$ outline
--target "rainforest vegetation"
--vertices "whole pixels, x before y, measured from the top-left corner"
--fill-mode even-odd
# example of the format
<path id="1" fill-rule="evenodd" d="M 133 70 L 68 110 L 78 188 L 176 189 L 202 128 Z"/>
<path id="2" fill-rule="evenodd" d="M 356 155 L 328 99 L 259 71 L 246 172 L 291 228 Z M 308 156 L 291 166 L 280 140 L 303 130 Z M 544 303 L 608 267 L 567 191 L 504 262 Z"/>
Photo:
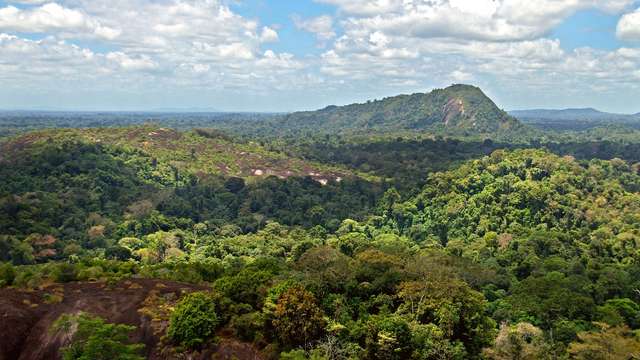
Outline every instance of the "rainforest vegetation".
<path id="1" fill-rule="evenodd" d="M 48 129 L 7 137 L 0 142 L 0 286 L 15 292 L 26 289 L 46 291 L 48 303 L 65 303 L 65 293 L 46 289 L 81 282 L 99 282 L 111 287 L 136 278 L 194 284 L 198 289 L 176 296 L 150 295 L 139 310 L 159 335 L 159 342 L 133 343 L 127 335 L 137 330 L 133 324 L 118 324 L 88 313 L 62 315 L 49 330 L 69 339 L 59 352 L 64 359 L 115 358 L 137 359 L 159 351 L 167 358 L 180 353 L 201 356 L 231 339 L 249 345 L 267 359 L 639 359 L 640 353 L 640 140 L 553 133 L 527 141 L 509 141 L 505 138 L 434 133 L 320 134 L 292 139 L 293 130 L 278 139 L 216 130 L 175 130 L 147 124 L 109 129 Z M 514 133 L 527 126 L 482 101 L 475 89 L 449 89 L 473 94 L 461 102 L 484 118 L 483 128 Z M 294 116 L 317 117 L 331 111 L 335 122 L 356 114 L 370 123 L 384 104 L 373 103 Z M 457 114 L 450 119 L 465 124 L 457 130 L 474 131 L 464 114 Z M 399 109 L 408 107 L 409 97 L 394 100 Z M 427 112 L 430 126 L 443 115 Z"/>

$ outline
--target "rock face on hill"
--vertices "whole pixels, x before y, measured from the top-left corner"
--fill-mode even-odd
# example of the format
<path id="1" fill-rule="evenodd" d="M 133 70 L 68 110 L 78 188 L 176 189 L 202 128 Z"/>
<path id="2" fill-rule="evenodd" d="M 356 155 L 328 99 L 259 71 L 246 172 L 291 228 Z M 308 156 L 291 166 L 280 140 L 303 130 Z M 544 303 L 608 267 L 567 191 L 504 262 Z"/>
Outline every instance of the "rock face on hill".
<path id="1" fill-rule="evenodd" d="M 516 130 L 522 126 L 518 121 L 501 109 L 477 87 L 459 84 L 443 89 L 438 89 L 428 93 L 418 93 L 410 95 L 401 95 L 359 104 L 354 104 L 343 106 L 330 106 L 318 111 L 298 112 L 287 115 L 280 120 L 280 128 L 294 130 L 314 129 L 329 133 L 370 131 L 375 130 L 384 132 L 438 130 L 448 132 L 465 131 L 469 133 L 485 134 L 500 131 Z"/>
<path id="2" fill-rule="evenodd" d="M 102 317 L 108 322 L 132 325 L 137 328 L 131 335 L 132 342 L 145 344 L 145 357 L 149 359 L 169 359 L 176 358 L 176 354 L 163 347 L 160 339 L 167 323 L 154 318 L 148 314 L 158 308 L 154 304 L 154 299 L 166 299 L 166 301 L 176 301 L 182 294 L 207 289 L 203 287 L 173 282 L 147 279 L 130 279 L 111 285 L 104 283 L 75 283 L 53 285 L 39 290 L 24 290 L 9 288 L 0 289 L 0 342 L 0 360 L 39 360 L 60 359 L 59 349 L 65 345 L 65 337 L 51 330 L 52 324 L 63 314 L 73 314 L 84 312 Z M 209 359 L 213 357 L 223 359 L 259 359 L 263 357 L 250 345 L 221 335 L 221 340 L 215 348 L 207 348 L 196 354 L 189 354 L 190 359 Z M 55 294 L 59 301 L 53 302 L 46 299 L 51 299 L 51 294 Z"/>

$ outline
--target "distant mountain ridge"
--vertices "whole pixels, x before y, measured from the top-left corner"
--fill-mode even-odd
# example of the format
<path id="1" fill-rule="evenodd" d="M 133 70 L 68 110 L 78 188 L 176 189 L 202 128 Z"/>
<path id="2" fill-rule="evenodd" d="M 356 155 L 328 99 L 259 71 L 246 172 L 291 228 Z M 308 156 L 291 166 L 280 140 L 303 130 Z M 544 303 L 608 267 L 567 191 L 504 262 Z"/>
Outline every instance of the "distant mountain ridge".
<path id="1" fill-rule="evenodd" d="M 640 113 L 634 114 L 622 114 L 605 112 L 592 108 L 569 108 L 567 109 L 541 109 L 519 110 L 509 111 L 509 114 L 521 120 L 531 119 L 542 120 L 540 119 L 553 120 L 577 120 L 586 121 L 591 120 L 595 121 L 610 120 L 640 120 Z"/>
<path id="2" fill-rule="evenodd" d="M 367 102 L 342 106 L 329 106 L 316 111 L 295 112 L 279 118 L 275 124 L 281 131 L 295 131 L 306 130 L 327 133 L 362 132 L 426 131 L 433 130 L 448 132 L 464 132 L 476 134 L 486 134 L 517 129 L 522 127 L 521 123 L 501 109 L 476 86 L 456 84 L 444 89 L 437 89 L 427 93 L 417 93 L 409 95 L 400 95 Z"/>
<path id="3" fill-rule="evenodd" d="M 557 110 L 549 109 L 539 109 L 510 111 L 509 114 L 517 118 L 525 124 L 537 128 L 544 130 L 567 131 L 583 131 L 596 128 L 603 128 L 620 127 L 638 129 L 640 128 L 640 113 L 636 114 L 620 114 L 603 112 L 593 108 L 570 108 Z"/>

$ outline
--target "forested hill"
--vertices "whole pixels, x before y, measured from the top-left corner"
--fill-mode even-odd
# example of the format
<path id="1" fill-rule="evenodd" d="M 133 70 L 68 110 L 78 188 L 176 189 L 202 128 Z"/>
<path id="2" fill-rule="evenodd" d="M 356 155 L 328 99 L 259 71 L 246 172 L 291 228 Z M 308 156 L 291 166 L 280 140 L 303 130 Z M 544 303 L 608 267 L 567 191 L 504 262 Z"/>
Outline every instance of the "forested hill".
<path id="1" fill-rule="evenodd" d="M 362 218 L 371 211 L 382 190 L 380 184 L 366 181 L 347 169 L 306 161 L 267 150 L 257 144 L 236 142 L 210 130 L 183 132 L 152 126 L 120 128 L 47 130 L 29 133 L 0 143 L 0 262 L 10 260 L 19 263 L 58 259 L 66 246 L 109 248 L 109 241 L 92 244 L 90 229 L 100 229 L 98 238 L 103 240 L 119 231 L 117 224 L 143 232 L 192 227 L 196 223 L 208 223 L 211 228 L 236 227 L 242 231 L 254 231 L 270 221 L 291 225 L 337 227 L 344 218 Z M 28 250 L 25 256 L 12 254 L 4 245 L 21 241 L 32 234 L 46 235 L 56 240 L 46 253 Z"/>
<path id="2" fill-rule="evenodd" d="M 190 175 L 201 177 L 208 175 L 232 176 L 246 178 L 259 178 L 273 175 L 281 178 L 309 176 L 322 183 L 347 177 L 350 171 L 301 160 L 267 150 L 255 142 L 242 143 L 235 141 L 220 131 L 209 129 L 199 129 L 184 132 L 152 125 L 115 128 L 61 129 L 32 132 L 0 142 L 0 163 L 24 162 L 30 159 L 34 162 L 38 155 L 49 156 L 58 150 L 82 147 L 101 147 L 101 152 L 116 153 L 118 157 L 130 159 L 144 159 L 144 166 L 141 160 L 130 160 L 127 164 L 141 167 L 139 171 L 146 179 L 156 183 L 173 184 L 178 172 L 183 176 Z"/>
<path id="3" fill-rule="evenodd" d="M 383 132 L 436 131 L 451 133 L 484 134 L 513 131 L 523 128 L 520 122 L 502 110 L 478 88 L 473 86 L 459 84 L 443 89 L 437 89 L 429 93 L 417 93 L 410 95 L 401 95 L 359 104 L 354 104 L 343 106 L 329 106 L 319 111 L 298 112 L 287 115 L 277 121 L 281 130 L 296 132 L 307 130 L 319 131 L 325 133 L 353 133 L 377 131 Z"/>
<path id="4" fill-rule="evenodd" d="M 620 246 L 623 238 L 630 237 L 636 241 L 639 230 L 640 200 L 640 164 L 631 165 L 619 159 L 579 161 L 570 156 L 561 157 L 540 149 L 525 149 L 513 151 L 497 150 L 490 155 L 467 163 L 455 170 L 431 174 L 421 194 L 404 206 L 402 221 L 395 220 L 401 232 L 413 228 L 413 232 L 447 246 L 453 241 L 460 246 L 470 246 L 477 241 L 484 243 L 491 234 L 501 236 L 504 241 L 500 246 L 508 247 L 511 238 L 527 237 L 535 233 L 548 233 L 544 238 L 550 241 L 552 232 L 556 236 L 570 233 L 573 243 L 566 246 L 577 246 L 577 242 L 582 242 L 585 250 L 589 247 L 603 247 L 593 250 L 593 254 L 612 256 L 630 256 L 634 254 L 621 255 L 626 250 L 606 248 Z M 549 254 L 554 251 L 548 245 L 540 245 L 539 251 Z"/>

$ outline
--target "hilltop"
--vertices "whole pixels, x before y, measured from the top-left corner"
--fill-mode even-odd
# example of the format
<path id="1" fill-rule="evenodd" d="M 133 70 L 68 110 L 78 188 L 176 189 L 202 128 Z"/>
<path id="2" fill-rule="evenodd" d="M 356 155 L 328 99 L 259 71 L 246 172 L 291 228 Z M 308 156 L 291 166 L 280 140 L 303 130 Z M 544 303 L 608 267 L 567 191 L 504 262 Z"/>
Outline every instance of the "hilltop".
<path id="1" fill-rule="evenodd" d="M 341 106 L 328 106 L 322 110 L 292 113 L 281 118 L 276 122 L 279 129 L 292 131 L 311 130 L 327 133 L 354 133 L 374 131 L 388 133 L 414 131 L 457 133 L 464 132 L 471 135 L 513 131 L 522 127 L 520 123 L 500 108 L 476 86 L 458 84 L 442 89 L 436 89 L 429 93 L 417 93 L 409 95 L 400 95 L 364 103 Z"/>

